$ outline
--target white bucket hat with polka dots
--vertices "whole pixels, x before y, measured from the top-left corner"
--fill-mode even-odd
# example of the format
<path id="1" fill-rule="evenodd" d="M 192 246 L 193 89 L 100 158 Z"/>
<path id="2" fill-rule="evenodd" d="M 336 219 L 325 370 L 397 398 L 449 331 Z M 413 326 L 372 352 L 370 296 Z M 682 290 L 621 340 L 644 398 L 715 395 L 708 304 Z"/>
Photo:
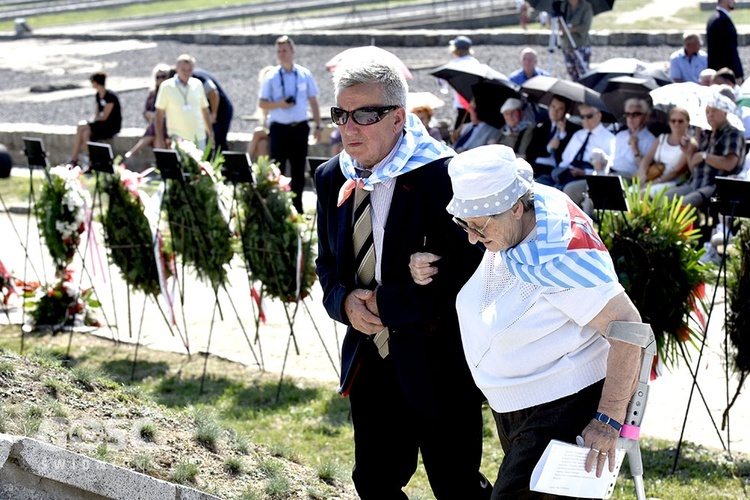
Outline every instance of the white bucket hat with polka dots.
<path id="1" fill-rule="evenodd" d="M 496 215 L 509 210 L 518 200 L 525 193 L 533 186 L 533 170 L 525 160 L 516 157 L 512 149 L 503 145 L 487 145 L 468 150 L 454 157 L 448 165 L 454 195 L 446 210 L 456 217 L 463 218 Z"/>

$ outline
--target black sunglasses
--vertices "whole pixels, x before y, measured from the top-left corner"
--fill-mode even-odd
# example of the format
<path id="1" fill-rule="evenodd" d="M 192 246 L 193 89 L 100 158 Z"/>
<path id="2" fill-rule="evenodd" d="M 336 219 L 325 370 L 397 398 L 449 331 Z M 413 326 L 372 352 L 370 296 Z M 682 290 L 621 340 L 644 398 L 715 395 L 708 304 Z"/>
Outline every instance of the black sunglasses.
<path id="1" fill-rule="evenodd" d="M 637 111 L 638 112 L 626 112 L 624 113 L 625 117 L 639 117 L 644 116 L 645 113 Z"/>
<path id="2" fill-rule="evenodd" d="M 385 115 L 400 107 L 398 106 L 374 106 L 372 107 L 362 107 L 351 111 L 347 111 L 337 107 L 331 107 L 331 119 L 335 125 L 345 125 L 350 116 L 356 124 L 365 126 L 374 124 L 382 120 Z"/>
<path id="3" fill-rule="evenodd" d="M 583 119 L 592 119 L 595 115 L 596 117 L 596 113 L 591 113 L 587 114 L 582 114 L 581 117 Z"/>
<path id="4" fill-rule="evenodd" d="M 453 217 L 452 221 L 468 233 L 472 233 L 481 238 L 486 239 L 485 231 L 490 221 L 492 220 L 493 216 L 489 216 L 482 228 L 478 228 L 471 225 L 462 219 L 457 217 Z"/>

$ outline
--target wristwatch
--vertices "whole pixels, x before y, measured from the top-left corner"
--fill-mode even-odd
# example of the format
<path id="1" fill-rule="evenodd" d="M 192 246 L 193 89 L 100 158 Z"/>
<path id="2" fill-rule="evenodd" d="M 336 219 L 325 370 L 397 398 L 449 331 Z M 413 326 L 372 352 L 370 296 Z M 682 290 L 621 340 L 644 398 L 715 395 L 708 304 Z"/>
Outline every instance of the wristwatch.
<path id="1" fill-rule="evenodd" d="M 702 158 L 704 162 L 707 160 L 707 157 L 709 153 L 707 151 L 703 151 L 705 152 L 702 152 Z"/>

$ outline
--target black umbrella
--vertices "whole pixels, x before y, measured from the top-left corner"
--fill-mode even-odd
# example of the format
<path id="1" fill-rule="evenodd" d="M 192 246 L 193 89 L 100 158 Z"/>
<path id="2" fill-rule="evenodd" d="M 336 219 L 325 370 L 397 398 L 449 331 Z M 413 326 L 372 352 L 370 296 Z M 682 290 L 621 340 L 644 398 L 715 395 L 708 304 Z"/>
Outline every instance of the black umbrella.
<path id="1" fill-rule="evenodd" d="M 651 107 L 652 101 L 650 91 L 659 87 L 655 80 L 649 77 L 645 78 L 640 78 L 628 76 L 619 76 L 608 80 L 600 96 L 610 112 L 616 117 L 621 117 L 624 112 L 624 104 L 628 99 L 635 98 L 645 99 Z"/>
<path id="2" fill-rule="evenodd" d="M 558 95 L 566 98 L 572 101 L 572 105 L 571 114 L 579 114 L 578 107 L 579 104 L 585 104 L 596 108 L 600 110 L 604 113 L 609 114 L 606 104 L 602 100 L 599 93 L 579 83 L 554 77 L 544 76 L 536 76 L 526 81 L 521 87 L 521 91 L 527 94 L 529 98 L 543 105 L 548 106 L 554 96 Z"/>
<path id="3" fill-rule="evenodd" d="M 476 104 L 477 116 L 480 120 L 489 124 L 497 128 L 501 128 L 505 123 L 502 115 L 500 109 L 505 101 L 509 98 L 522 99 L 521 94 L 513 87 L 502 81 L 492 80 L 488 80 L 472 85 L 472 92 Z"/>
<path id="4" fill-rule="evenodd" d="M 556 14 L 555 9 L 559 12 L 563 12 L 567 3 L 566 1 L 552 0 L 528 0 L 529 4 L 537 11 L 546 11 L 553 15 Z M 592 6 L 594 15 L 611 10 L 613 9 L 614 0 L 581 0 L 584 1 L 588 1 Z"/>
<path id="5" fill-rule="evenodd" d="M 579 78 L 578 82 L 601 93 L 610 79 L 621 76 L 632 76 L 638 78 L 652 78 L 660 87 L 673 82 L 660 63 L 650 63 L 634 58 L 614 58 L 605 61 L 590 70 Z"/>
<path id="6" fill-rule="evenodd" d="M 497 71 L 485 64 L 473 61 L 460 61 L 454 60 L 446 64 L 435 69 L 430 74 L 446 81 L 462 97 L 468 102 L 473 98 L 472 86 L 478 83 L 489 80 L 497 80 L 506 82 L 510 86 L 516 85 L 509 81 L 506 75 Z"/>

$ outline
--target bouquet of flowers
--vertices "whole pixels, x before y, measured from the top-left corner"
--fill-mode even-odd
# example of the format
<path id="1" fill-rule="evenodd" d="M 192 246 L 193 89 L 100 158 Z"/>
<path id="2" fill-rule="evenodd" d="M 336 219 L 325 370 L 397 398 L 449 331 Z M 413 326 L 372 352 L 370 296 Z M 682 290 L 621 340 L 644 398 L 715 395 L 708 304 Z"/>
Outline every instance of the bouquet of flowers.
<path id="1" fill-rule="evenodd" d="M 606 213 L 601 221 L 600 234 L 611 255 L 621 283 L 641 315 L 643 322 L 651 324 L 657 343 L 658 356 L 667 367 L 675 364 L 681 351 L 681 343 L 687 341 L 694 343 L 705 326 L 704 284 L 711 276 L 711 269 L 698 262 L 704 250 L 698 246 L 699 230 L 692 228 L 696 216 L 694 207 L 682 206 L 682 199 L 669 200 L 660 193 L 651 199 L 647 194 L 642 194 L 637 180 L 632 190 L 628 190 L 629 213 Z"/>
<path id="2" fill-rule="evenodd" d="M 229 212 L 225 207 L 221 193 L 224 188 L 215 173 L 215 169 L 224 159 L 218 154 L 213 164 L 207 160 L 208 151 L 205 155 L 189 141 L 177 141 L 175 148 L 179 155 L 183 170 L 187 178 L 182 185 L 177 180 L 170 180 L 168 192 L 165 196 L 164 207 L 167 212 L 170 227 L 171 249 L 176 255 L 181 255 L 184 261 L 191 264 L 195 269 L 199 278 L 209 280 L 214 288 L 226 282 L 226 270 L 224 266 L 230 262 L 234 254 L 232 234 L 229 227 Z"/>
<path id="3" fill-rule="evenodd" d="M 40 287 L 31 289 L 25 294 L 32 299 L 27 303 L 31 308 L 31 316 L 34 326 L 43 325 L 49 325 L 55 330 L 67 326 L 100 326 L 99 322 L 93 313 L 93 308 L 98 308 L 102 305 L 93 296 L 93 289 L 81 289 L 74 283 L 73 274 L 69 269 L 56 272 L 57 283 L 44 289 Z"/>
<path id="4" fill-rule="evenodd" d="M 257 186 L 245 186 L 241 188 L 238 199 L 240 210 L 239 224 L 244 245 L 244 259 L 253 279 L 261 281 L 267 294 L 286 302 L 294 302 L 309 295 L 316 278 L 314 266 L 314 232 L 303 216 L 297 213 L 292 205 L 289 181 L 267 157 L 260 157 L 254 166 L 257 182 Z"/>
<path id="5" fill-rule="evenodd" d="M 146 195 L 137 188 L 142 181 L 142 175 L 119 167 L 114 175 L 105 177 L 104 190 L 108 195 L 108 209 L 102 220 L 105 238 L 111 260 L 120 270 L 123 280 L 135 290 L 140 290 L 155 297 L 161 292 L 160 271 L 165 280 L 173 273 L 173 254 L 165 248 L 160 233 L 154 238 L 150 223 L 144 212 L 145 206 L 144 199 Z M 159 246 L 158 261 L 154 251 L 154 245 Z"/>
<path id="6" fill-rule="evenodd" d="M 72 261 L 81 239 L 80 235 L 84 232 L 91 200 L 89 193 L 85 190 L 79 179 L 82 172 L 79 167 L 57 166 L 50 169 L 47 181 L 41 190 L 35 209 L 39 222 L 39 229 L 58 271 L 65 270 Z"/>

